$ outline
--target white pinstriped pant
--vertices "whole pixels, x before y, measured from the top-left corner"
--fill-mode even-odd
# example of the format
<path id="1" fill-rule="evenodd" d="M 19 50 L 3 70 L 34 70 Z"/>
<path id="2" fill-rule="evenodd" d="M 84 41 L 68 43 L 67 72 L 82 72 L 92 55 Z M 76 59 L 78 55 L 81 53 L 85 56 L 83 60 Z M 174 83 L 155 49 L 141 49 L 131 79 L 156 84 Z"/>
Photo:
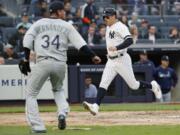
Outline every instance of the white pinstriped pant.
<path id="1" fill-rule="evenodd" d="M 112 59 L 114 60 L 108 59 L 108 61 L 107 62 L 104 70 L 103 73 L 99 87 L 103 88 L 107 90 L 110 84 L 117 74 L 119 74 L 125 81 L 131 89 L 137 90 L 139 88 L 140 84 L 140 82 L 136 80 L 132 67 L 132 62 L 130 57 L 128 53 L 124 53 L 124 55 L 118 58 Z"/>

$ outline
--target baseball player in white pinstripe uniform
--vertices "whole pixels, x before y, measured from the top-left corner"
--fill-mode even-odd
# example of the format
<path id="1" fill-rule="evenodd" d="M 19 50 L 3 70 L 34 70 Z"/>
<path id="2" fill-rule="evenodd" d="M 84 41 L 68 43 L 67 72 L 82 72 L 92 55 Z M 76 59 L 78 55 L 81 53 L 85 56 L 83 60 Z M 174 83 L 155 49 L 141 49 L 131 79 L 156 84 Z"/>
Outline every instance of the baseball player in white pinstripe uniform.
<path id="1" fill-rule="evenodd" d="M 51 83 L 55 101 L 58 109 L 57 111 L 58 119 L 58 129 L 65 129 L 66 125 L 65 119 L 69 111 L 69 106 L 66 100 L 64 92 L 62 88 L 63 82 L 65 75 L 65 71 L 67 56 L 68 42 L 75 46 L 74 47 L 83 52 L 89 55 L 94 63 L 97 64 L 101 62 L 101 60 L 92 50 L 88 48 L 84 40 L 73 26 L 69 23 L 63 20 L 65 18 L 65 14 L 64 7 L 62 3 L 57 1 L 50 4 L 49 10 L 50 14 L 50 18 L 44 18 L 39 20 L 32 25 L 25 35 L 23 43 L 25 52 L 25 60 L 21 61 L 19 67 L 22 73 L 26 75 L 31 71 L 29 64 L 29 56 L 30 52 L 33 48 L 34 43 L 34 49 L 36 53 L 37 58 L 37 62 L 28 81 L 28 86 L 26 92 L 26 116 L 29 124 L 30 124 L 33 133 L 43 133 L 47 131 L 43 122 L 39 116 L 39 112 L 38 108 L 37 99 L 36 99 L 42 86 L 49 76 Z"/>
<path id="2" fill-rule="evenodd" d="M 116 10 L 112 8 L 106 8 L 103 14 L 103 18 L 107 26 L 106 35 L 106 43 L 108 55 L 108 60 L 104 69 L 99 88 L 96 100 L 96 103 L 92 104 L 89 103 L 85 101 L 83 104 L 84 108 L 90 111 L 91 114 L 96 115 L 98 112 L 101 102 L 105 95 L 109 85 L 115 77 L 115 76 L 119 74 L 125 81 L 131 89 L 136 90 L 140 88 L 148 88 L 154 92 L 156 98 L 159 99 L 162 97 L 161 90 L 159 86 L 155 80 L 150 83 L 142 81 L 137 81 L 135 77 L 133 72 L 131 59 L 128 53 L 127 52 L 127 47 L 129 47 L 133 42 L 133 40 L 127 26 L 117 20 L 116 15 Z"/>

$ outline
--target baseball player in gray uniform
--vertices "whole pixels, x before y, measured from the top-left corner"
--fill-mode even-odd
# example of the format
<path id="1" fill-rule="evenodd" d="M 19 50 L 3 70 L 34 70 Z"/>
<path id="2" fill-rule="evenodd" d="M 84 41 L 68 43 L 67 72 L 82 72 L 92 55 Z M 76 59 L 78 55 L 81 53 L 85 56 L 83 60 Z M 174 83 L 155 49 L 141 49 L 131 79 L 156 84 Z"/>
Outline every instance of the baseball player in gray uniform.
<path id="1" fill-rule="evenodd" d="M 65 75 L 66 64 L 67 56 L 68 43 L 71 43 L 76 48 L 80 51 L 89 55 L 94 63 L 97 64 L 101 62 L 101 59 L 89 48 L 87 46 L 85 41 L 71 24 L 63 20 L 65 17 L 64 5 L 60 2 L 54 1 L 56 2 L 51 3 L 49 7 L 50 18 L 44 18 L 39 20 L 32 25 L 25 35 L 23 42 L 24 49 L 25 53 L 25 59 L 20 62 L 19 65 L 20 70 L 23 74 L 28 75 L 28 72 L 31 72 L 29 64 L 29 58 L 30 50 L 34 49 L 37 58 L 35 66 L 32 71 L 31 75 L 28 81 L 28 86 L 26 92 L 26 114 L 27 120 L 31 127 L 33 133 L 42 133 L 46 132 L 45 126 L 39 115 L 37 100 L 37 96 L 39 93 L 42 86 L 49 76 L 51 83 L 55 101 L 58 109 L 57 111 L 58 119 L 58 129 L 65 129 L 66 125 L 66 117 L 69 111 L 69 106 L 66 99 L 62 85 Z"/>
<path id="2" fill-rule="evenodd" d="M 159 99 L 162 97 L 161 89 L 160 88 L 156 81 L 153 81 L 150 83 L 143 81 L 137 81 L 135 77 L 133 72 L 131 59 L 128 53 L 127 52 L 127 47 L 129 47 L 132 43 L 133 45 L 133 40 L 129 31 L 126 25 L 117 20 L 116 14 L 116 10 L 112 8 L 106 8 L 103 13 L 103 18 L 107 26 L 106 33 L 106 43 L 108 55 L 108 60 L 104 69 L 99 88 L 97 96 L 96 101 L 93 105 L 85 101 L 83 104 L 84 108 L 90 111 L 91 114 L 96 115 L 98 112 L 101 102 L 105 95 L 108 88 L 108 87 L 117 74 L 119 74 L 126 82 L 131 89 L 136 90 L 140 88 L 147 88 L 153 91 L 154 93 L 156 98 Z"/>

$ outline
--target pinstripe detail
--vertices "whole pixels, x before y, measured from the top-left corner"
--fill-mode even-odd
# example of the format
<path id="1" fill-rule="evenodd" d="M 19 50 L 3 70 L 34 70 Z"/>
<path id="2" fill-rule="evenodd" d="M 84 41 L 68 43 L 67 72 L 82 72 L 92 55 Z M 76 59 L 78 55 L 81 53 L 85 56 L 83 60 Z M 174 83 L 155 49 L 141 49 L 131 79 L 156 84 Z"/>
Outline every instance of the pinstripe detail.
<path id="1" fill-rule="evenodd" d="M 125 80 L 128 86 L 132 89 L 136 90 L 138 89 L 140 85 L 139 81 L 137 81 L 134 75 L 134 73 L 132 67 L 132 62 L 130 57 L 129 54 L 125 53 L 125 55 L 123 57 L 119 58 L 120 63 L 118 65 L 117 63 L 116 70 L 121 77 Z"/>
<path id="2" fill-rule="evenodd" d="M 115 70 L 114 65 L 113 65 L 111 60 L 107 60 L 109 61 L 107 62 L 104 70 L 103 73 L 100 84 L 99 86 L 107 90 L 108 87 L 117 74 L 117 72 Z"/>

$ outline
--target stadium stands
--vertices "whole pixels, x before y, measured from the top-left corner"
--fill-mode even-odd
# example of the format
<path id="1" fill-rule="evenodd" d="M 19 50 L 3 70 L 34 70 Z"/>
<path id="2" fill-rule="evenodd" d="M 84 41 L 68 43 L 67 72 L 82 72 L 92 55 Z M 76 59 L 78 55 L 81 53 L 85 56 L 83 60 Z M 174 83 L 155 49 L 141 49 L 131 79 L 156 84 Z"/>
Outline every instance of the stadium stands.
<path id="1" fill-rule="evenodd" d="M 7 43 L 9 38 L 18 31 L 17 30 L 15 27 L 5 27 L 1 29 L 3 34 L 3 40 L 6 44 Z"/>
<path id="2" fill-rule="evenodd" d="M 161 39 L 157 39 L 154 44 L 171 44 L 178 43 L 180 42 L 176 42 L 169 38 L 169 33 L 170 29 L 173 25 L 177 27 L 179 31 L 179 36 L 180 34 L 180 20 L 179 11 L 176 12 L 174 5 L 174 4 L 171 5 L 167 8 L 161 8 L 162 5 L 146 5 L 145 2 L 143 6 L 147 6 L 148 10 L 146 10 L 146 13 L 139 13 L 138 19 L 148 21 L 149 25 L 153 25 L 157 28 L 157 32 L 161 35 Z M 28 10 L 30 10 L 31 4 L 25 3 L 22 2 L 24 1 L 13 1 L 1 0 L 1 4 L 3 4 L 6 10 L 7 11 L 12 13 L 11 16 L 0 16 L 0 28 L 2 32 L 2 36 L 1 43 L 3 42 L 7 43 L 10 37 L 17 31 L 15 27 L 21 20 L 20 16 L 22 12 L 26 11 L 28 14 Z M 98 35 L 99 31 L 98 27 L 103 23 L 101 16 L 102 10 L 106 7 L 113 7 L 117 9 L 117 12 L 120 17 L 122 13 L 123 14 L 126 15 L 130 20 L 131 16 L 131 12 L 139 12 L 142 10 L 136 5 L 132 5 L 132 3 L 120 3 L 115 4 L 110 0 L 98 0 L 94 1 L 94 3 L 96 7 L 97 5 L 97 10 L 100 18 L 96 18 L 92 23 L 97 23 L 95 24 L 91 24 L 96 27 L 96 31 Z M 86 2 L 86 0 L 71 0 L 72 10 L 72 14 L 76 14 L 74 9 L 81 8 Z M 81 21 L 82 18 L 78 19 L 73 19 L 72 23 L 76 24 L 80 24 L 77 26 L 80 32 L 81 33 L 83 29 L 84 25 Z M 138 38 L 136 44 L 142 44 L 142 43 L 146 45 L 153 44 L 153 42 L 147 39 L 144 39 Z M 42 16 L 36 16 L 29 14 L 30 20 L 32 23 L 42 18 Z M 154 15 L 151 11 L 156 9 L 156 13 Z M 100 46 L 102 45 L 98 45 L 94 44 L 96 47 Z M 141 23 L 135 25 L 137 25 L 137 28 L 140 24 Z M 1 51 L 2 49 L 2 44 L 1 46 Z M 77 22 L 75 21 L 74 20 L 78 20 Z M 50 0 L 48 0 L 49 3 Z M 138 4 L 140 3 L 135 3 Z M 122 11 L 125 10 L 127 11 Z"/>
<path id="3" fill-rule="evenodd" d="M 1 17 L 0 18 L 0 27 L 13 27 L 14 25 L 14 19 L 11 17 L 3 16 Z"/>

